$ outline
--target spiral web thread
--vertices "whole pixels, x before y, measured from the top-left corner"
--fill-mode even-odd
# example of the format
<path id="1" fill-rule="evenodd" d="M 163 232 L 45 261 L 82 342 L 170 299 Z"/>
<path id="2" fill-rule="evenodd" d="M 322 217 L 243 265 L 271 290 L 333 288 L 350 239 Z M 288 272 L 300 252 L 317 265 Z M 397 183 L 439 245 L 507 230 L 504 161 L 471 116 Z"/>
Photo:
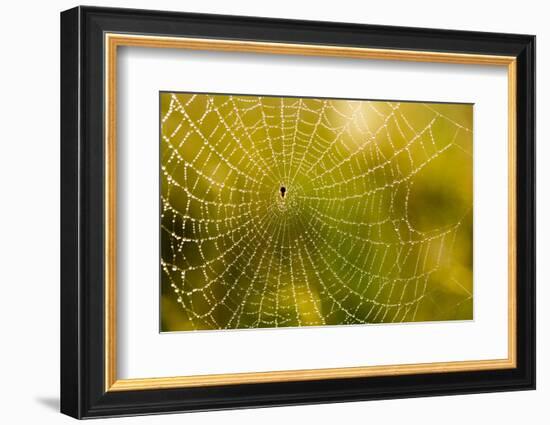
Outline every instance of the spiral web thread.
<path id="1" fill-rule="evenodd" d="M 161 93 L 160 141 L 161 145 L 161 242 L 162 330 L 195 330 L 354 324 L 435 320 L 471 319 L 473 299 L 471 268 L 471 249 L 456 261 L 457 238 L 471 245 L 471 198 L 460 204 L 460 211 L 421 229 L 416 215 L 428 223 L 439 208 L 427 208 L 414 197 L 423 171 L 443 160 L 439 168 L 454 167 L 455 156 L 472 165 L 472 125 L 455 118 L 453 106 L 419 103 L 180 93 Z M 443 187 L 437 199 L 453 189 Z"/>

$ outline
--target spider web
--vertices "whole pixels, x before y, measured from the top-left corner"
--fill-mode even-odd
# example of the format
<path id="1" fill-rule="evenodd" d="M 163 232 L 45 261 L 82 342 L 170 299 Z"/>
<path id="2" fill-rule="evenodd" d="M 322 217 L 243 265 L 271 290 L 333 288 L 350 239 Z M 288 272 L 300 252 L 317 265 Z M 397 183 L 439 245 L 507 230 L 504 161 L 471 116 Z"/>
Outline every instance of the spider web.
<path id="1" fill-rule="evenodd" d="M 196 330 L 472 319 L 472 105 L 468 105 L 180 93 L 161 93 L 161 330 Z"/>

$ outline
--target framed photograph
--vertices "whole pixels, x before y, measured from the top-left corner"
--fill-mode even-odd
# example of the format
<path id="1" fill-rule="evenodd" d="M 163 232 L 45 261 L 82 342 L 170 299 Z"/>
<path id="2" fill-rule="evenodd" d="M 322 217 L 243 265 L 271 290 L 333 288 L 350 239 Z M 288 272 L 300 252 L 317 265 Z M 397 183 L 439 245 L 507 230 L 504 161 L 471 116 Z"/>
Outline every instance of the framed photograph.
<path id="1" fill-rule="evenodd" d="M 61 13 L 61 412 L 79 418 L 535 389 L 535 36 L 86 7 L 78 7 Z"/>

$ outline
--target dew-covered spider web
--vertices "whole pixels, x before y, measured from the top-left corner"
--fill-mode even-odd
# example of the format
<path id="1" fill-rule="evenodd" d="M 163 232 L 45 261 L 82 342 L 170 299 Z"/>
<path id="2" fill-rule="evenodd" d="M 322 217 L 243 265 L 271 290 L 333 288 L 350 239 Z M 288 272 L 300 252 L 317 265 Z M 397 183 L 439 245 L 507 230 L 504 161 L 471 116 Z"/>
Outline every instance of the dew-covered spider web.
<path id="1" fill-rule="evenodd" d="M 473 319 L 472 255 L 473 155 L 472 137 L 473 105 L 182 93 L 160 93 L 161 192 L 161 331 L 279 327 Z"/>

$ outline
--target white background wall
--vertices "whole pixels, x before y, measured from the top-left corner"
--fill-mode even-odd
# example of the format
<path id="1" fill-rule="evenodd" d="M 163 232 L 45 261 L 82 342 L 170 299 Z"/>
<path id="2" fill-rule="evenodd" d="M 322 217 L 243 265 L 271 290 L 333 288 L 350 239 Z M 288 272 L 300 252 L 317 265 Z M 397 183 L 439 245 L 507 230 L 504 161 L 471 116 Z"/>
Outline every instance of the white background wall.
<path id="1" fill-rule="evenodd" d="M 58 414 L 59 368 L 59 36 L 59 12 L 78 4 L 70 1 L 31 2 L 19 0 L 4 2 L 0 18 L 0 200 L 0 337 L 0 421 L 7 424 L 30 423 L 69 423 L 71 419 Z M 550 310 L 544 303 L 550 301 L 547 283 L 549 278 L 550 228 L 546 220 L 550 213 L 550 198 L 545 195 L 545 182 L 550 180 L 550 168 L 544 164 L 550 159 L 550 148 L 546 142 L 550 136 L 548 96 L 550 72 L 550 30 L 545 2 L 539 1 L 406 1 L 379 2 L 350 0 L 325 1 L 317 0 L 279 0 L 267 2 L 257 0 L 143 1 L 98 1 L 95 5 L 145 8 L 231 14 L 487 31 L 529 33 L 537 35 L 538 113 L 538 259 L 538 388 L 536 392 L 507 393 L 247 410 L 119 419 L 108 423 L 186 423 L 191 424 L 322 423 L 447 424 L 491 423 L 508 424 L 522 423 L 540 424 L 549 422 L 550 378 Z"/>

